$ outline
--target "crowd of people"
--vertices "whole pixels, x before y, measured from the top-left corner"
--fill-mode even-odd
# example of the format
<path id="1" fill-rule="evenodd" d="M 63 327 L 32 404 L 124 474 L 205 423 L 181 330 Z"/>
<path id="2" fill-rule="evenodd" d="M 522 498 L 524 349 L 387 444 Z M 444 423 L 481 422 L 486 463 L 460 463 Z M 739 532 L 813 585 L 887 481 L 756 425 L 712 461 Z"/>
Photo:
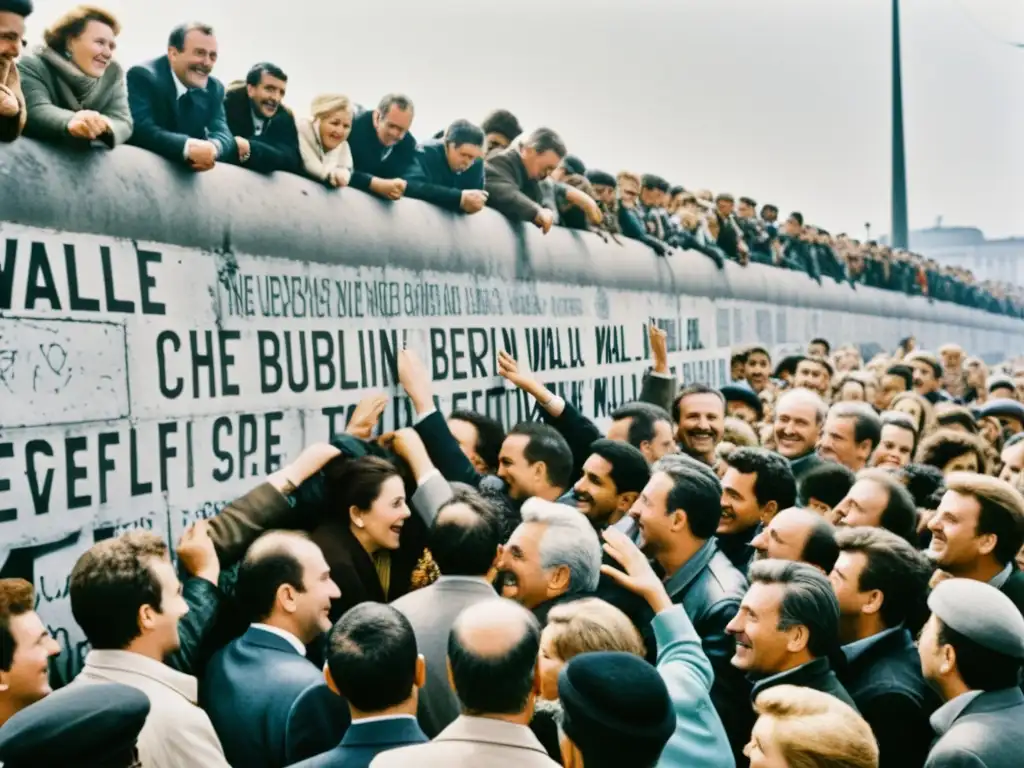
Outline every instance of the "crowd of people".
<path id="1" fill-rule="evenodd" d="M 502 352 L 499 375 L 536 401 L 543 420 L 510 427 L 476 411 L 438 412 L 431 375 L 414 349 L 399 352 L 398 377 L 416 417 L 414 427 L 375 435 L 388 395 L 367 396 L 334 442 L 314 445 L 217 514 L 185 531 L 173 557 L 165 540 L 136 530 L 98 542 L 79 558 L 68 580 L 71 610 L 90 646 L 81 672 L 53 692 L 46 671 L 59 648 L 36 613 L 32 584 L 17 578 L 0 580 L 0 760 L 5 768 L 45 765 L 164 768 L 468 766 L 847 768 L 1007 768 L 1018 765 L 1016 738 L 1024 723 L 1024 556 L 1024 367 L 994 374 L 953 344 L 932 355 L 907 338 L 897 350 L 864 363 L 857 348 L 814 339 L 803 353 L 777 361 L 760 345 L 735 351 L 731 383 L 719 389 L 678 382 L 668 366 L 667 332 L 650 326 L 651 360 L 639 399 L 612 413 L 607 433 Z"/>
<path id="2" fill-rule="evenodd" d="M 307 113 L 298 115 L 284 105 L 288 74 L 270 62 L 255 63 L 243 80 L 225 86 L 212 76 L 219 51 L 214 29 L 199 23 L 185 24 L 171 31 L 166 55 L 125 70 L 114 57 L 120 26 L 114 15 L 94 6 L 77 6 L 46 29 L 42 45 L 19 59 L 32 0 L 0 0 L 0 141 L 12 141 L 22 134 L 67 146 L 111 149 L 126 141 L 200 173 L 229 162 L 260 173 L 285 172 L 305 175 L 332 188 L 351 186 L 386 200 L 414 197 L 458 213 L 473 214 L 489 206 L 515 221 L 532 222 L 546 234 L 555 225 L 592 231 L 606 240 L 637 239 L 664 256 L 685 248 L 703 253 L 721 267 L 728 260 L 744 265 L 754 262 L 804 272 L 819 282 L 825 279 L 918 295 L 1017 317 L 1024 317 L 1024 295 L 1018 286 L 976 279 L 968 269 L 943 265 L 914 253 L 808 225 L 799 211 L 780 222 L 776 204 L 758 205 L 752 198 L 674 185 L 657 174 L 609 173 L 584 164 L 554 131 L 543 127 L 525 135 L 516 116 L 507 110 L 495 110 L 478 125 L 462 118 L 419 145 L 411 132 L 416 110 L 406 95 L 388 94 L 372 109 L 361 109 L 344 93 L 317 95 Z"/>

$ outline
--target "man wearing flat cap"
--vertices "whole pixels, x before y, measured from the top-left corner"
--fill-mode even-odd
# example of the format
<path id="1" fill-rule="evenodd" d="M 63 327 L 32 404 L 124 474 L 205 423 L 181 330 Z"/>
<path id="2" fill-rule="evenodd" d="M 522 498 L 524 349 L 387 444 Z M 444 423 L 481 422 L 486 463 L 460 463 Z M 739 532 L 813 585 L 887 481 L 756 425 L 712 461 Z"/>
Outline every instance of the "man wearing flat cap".
<path id="1" fill-rule="evenodd" d="M 31 0 L 0 0 L 0 142 L 11 142 L 20 136 L 27 120 L 27 111 L 20 83 L 18 69 L 15 63 L 21 52 L 25 31 L 25 19 L 31 14 L 33 7 Z"/>
<path id="2" fill-rule="evenodd" d="M 1017 434 L 1024 430 L 1024 405 L 1012 399 L 1006 398 L 990 399 L 981 409 L 979 414 L 980 418 L 994 417 L 999 421 L 1002 428 L 1013 434 Z"/>
<path id="3" fill-rule="evenodd" d="M 985 583 L 968 579 L 949 579 L 936 586 L 927 602 L 932 614 L 921 634 L 919 648 L 923 675 L 938 692 L 945 703 L 931 715 L 931 723 L 937 737 L 924 768 L 1019 768 L 1024 761 L 1018 741 L 1024 730 L 1024 694 L 1019 687 L 1021 670 L 1024 665 L 1024 619 L 1010 600 L 997 589 Z"/>
<path id="4" fill-rule="evenodd" d="M 0 730 L 0 763 L 5 768 L 40 768 L 44 766 L 74 766 L 78 768 L 134 768 L 140 765 L 137 754 L 136 741 L 150 711 L 150 702 L 146 694 L 134 688 L 119 684 L 98 684 L 94 685 L 67 687 L 28 707 L 11 718 Z"/>
<path id="5" fill-rule="evenodd" d="M 726 401 L 727 415 L 741 420 L 753 426 L 763 420 L 763 403 L 757 394 L 746 386 L 732 384 L 723 386 L 720 390 Z"/>

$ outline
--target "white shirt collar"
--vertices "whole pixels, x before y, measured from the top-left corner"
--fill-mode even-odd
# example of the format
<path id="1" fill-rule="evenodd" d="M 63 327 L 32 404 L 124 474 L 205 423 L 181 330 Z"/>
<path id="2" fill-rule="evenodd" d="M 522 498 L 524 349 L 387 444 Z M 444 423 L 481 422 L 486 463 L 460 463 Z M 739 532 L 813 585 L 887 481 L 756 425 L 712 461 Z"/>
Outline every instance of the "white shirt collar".
<path id="1" fill-rule="evenodd" d="M 454 581 L 458 581 L 475 583 L 479 583 L 487 586 L 493 589 L 493 584 L 482 577 L 454 575 L 447 576 L 442 574 L 438 579 L 439 582 L 444 581 L 450 582 Z"/>
<path id="2" fill-rule="evenodd" d="M 179 99 L 189 90 L 187 86 L 181 82 L 172 68 L 171 72 L 173 81 L 175 85 L 176 93 L 176 97 Z"/>
<path id="3" fill-rule="evenodd" d="M 355 719 L 352 720 L 352 725 L 363 724 L 392 720 L 404 719 L 417 720 L 414 716 L 406 714 L 398 714 L 394 715 L 387 715 L 377 716 Z"/>
<path id="4" fill-rule="evenodd" d="M 286 630 L 276 627 L 261 623 L 253 623 L 250 626 L 276 635 L 286 640 L 302 656 L 306 656 L 306 647 L 298 638 Z"/>

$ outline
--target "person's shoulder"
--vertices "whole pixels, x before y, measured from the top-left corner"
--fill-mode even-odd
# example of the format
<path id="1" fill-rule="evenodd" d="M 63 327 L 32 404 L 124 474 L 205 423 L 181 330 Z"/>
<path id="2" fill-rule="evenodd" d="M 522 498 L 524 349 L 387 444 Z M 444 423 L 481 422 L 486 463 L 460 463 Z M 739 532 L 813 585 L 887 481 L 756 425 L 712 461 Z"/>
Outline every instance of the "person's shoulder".
<path id="1" fill-rule="evenodd" d="M 385 751 L 374 758 L 370 764 L 370 768 L 404 768 L 411 765 L 424 765 L 423 760 L 426 756 L 440 749 L 440 745 L 432 742 L 422 744 L 411 745 Z"/>
<path id="2" fill-rule="evenodd" d="M 222 101 L 225 96 L 225 87 L 223 83 L 215 77 L 209 77 L 206 90 L 214 99 Z"/>
<path id="3" fill-rule="evenodd" d="M 724 553 L 717 550 L 705 569 L 704 577 L 708 582 L 710 599 L 715 603 L 726 600 L 734 600 L 739 603 L 749 586 L 746 578 L 742 572 L 736 568 Z"/>
<path id="4" fill-rule="evenodd" d="M 159 57 L 133 65 L 128 70 L 128 74 L 133 77 L 145 77 L 151 79 L 156 79 L 160 71 L 162 64 L 169 69 L 169 65 L 165 57 Z"/>
<path id="5" fill-rule="evenodd" d="M 46 62 L 44 57 L 38 52 L 32 52 L 21 56 L 17 61 L 17 68 L 19 72 L 23 73 L 27 72 L 38 76 L 47 73 L 49 66 Z"/>

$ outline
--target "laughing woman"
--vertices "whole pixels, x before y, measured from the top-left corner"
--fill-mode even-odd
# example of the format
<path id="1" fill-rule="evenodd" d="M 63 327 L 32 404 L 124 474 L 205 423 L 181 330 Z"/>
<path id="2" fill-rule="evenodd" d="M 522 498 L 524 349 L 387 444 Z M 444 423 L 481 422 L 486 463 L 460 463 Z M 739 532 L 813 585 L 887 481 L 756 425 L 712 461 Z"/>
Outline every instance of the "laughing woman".
<path id="1" fill-rule="evenodd" d="M 128 103 L 125 73 L 113 57 L 120 25 L 112 15 L 96 7 L 81 5 L 69 11 L 44 33 L 45 45 L 17 62 L 29 116 L 24 134 L 48 141 L 62 141 L 85 147 L 99 143 L 112 148 L 124 142 L 131 136 L 133 125 Z"/>
<path id="2" fill-rule="evenodd" d="M 424 554 L 428 526 L 418 516 L 411 514 L 406 497 L 406 486 L 396 466 L 382 458 L 367 456 L 329 465 L 325 469 L 330 511 L 323 522 L 313 530 L 311 537 L 320 547 L 330 568 L 331 577 L 341 589 L 341 597 L 332 603 L 331 620 L 335 621 L 351 607 L 366 601 L 391 602 L 412 590 L 413 572 Z"/>

